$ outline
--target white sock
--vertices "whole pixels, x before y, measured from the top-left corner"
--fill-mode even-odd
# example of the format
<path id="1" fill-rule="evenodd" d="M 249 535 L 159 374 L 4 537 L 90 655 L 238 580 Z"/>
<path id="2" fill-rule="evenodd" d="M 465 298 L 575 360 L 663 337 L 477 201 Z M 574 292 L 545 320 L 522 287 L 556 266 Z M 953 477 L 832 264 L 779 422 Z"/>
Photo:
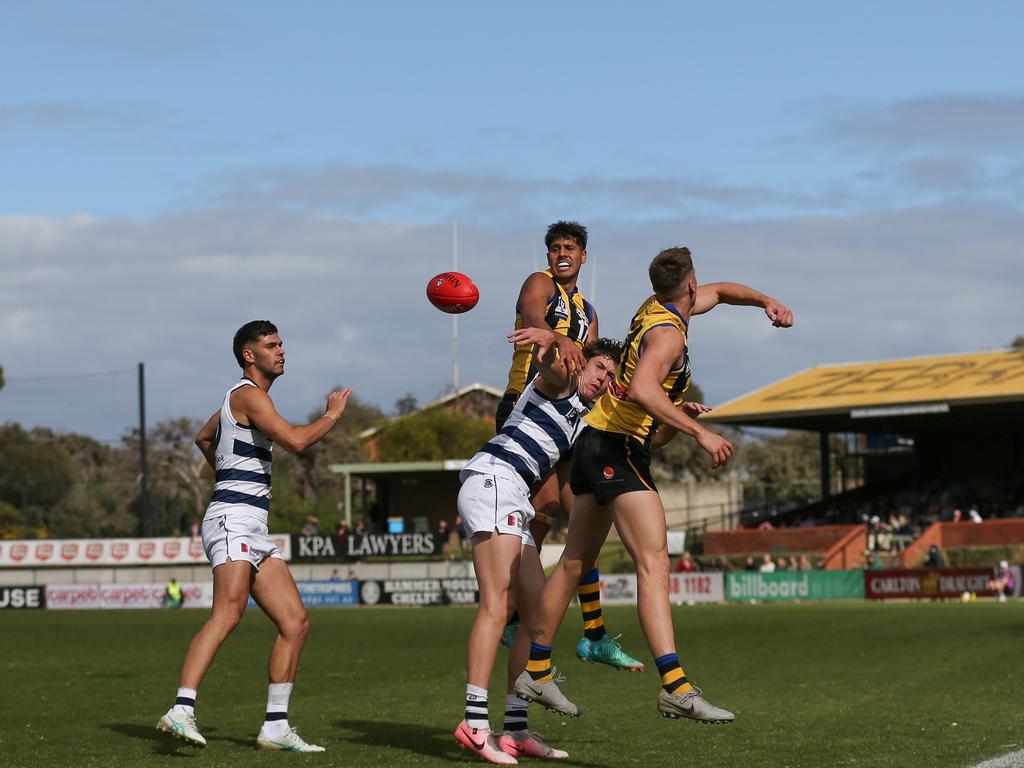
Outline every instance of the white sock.
<path id="1" fill-rule="evenodd" d="M 196 689 L 182 688 L 178 688 L 175 708 L 188 714 L 194 715 L 194 711 L 197 694 Z"/>
<path id="2" fill-rule="evenodd" d="M 465 717 L 468 727 L 475 729 L 489 729 L 488 712 L 488 693 L 487 689 L 468 684 L 466 684 L 466 704 Z"/>
<path id="3" fill-rule="evenodd" d="M 289 699 L 293 687 L 293 683 L 269 683 L 268 688 L 268 694 L 266 718 L 262 728 L 272 735 L 279 735 L 285 733 L 289 728 L 287 717 Z"/>

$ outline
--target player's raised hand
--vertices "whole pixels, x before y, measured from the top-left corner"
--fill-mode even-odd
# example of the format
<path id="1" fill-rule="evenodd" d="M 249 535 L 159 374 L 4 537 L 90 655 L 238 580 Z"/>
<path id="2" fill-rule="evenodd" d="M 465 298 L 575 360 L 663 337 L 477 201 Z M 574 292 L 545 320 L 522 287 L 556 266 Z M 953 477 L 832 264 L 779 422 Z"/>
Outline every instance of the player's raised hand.
<path id="1" fill-rule="evenodd" d="M 352 388 L 344 388 L 344 389 L 330 393 L 327 399 L 327 403 L 326 414 L 332 417 L 335 423 L 340 419 L 345 409 L 348 400 L 352 392 Z"/>
<path id="2" fill-rule="evenodd" d="M 766 315 L 775 327 L 791 327 L 794 323 L 793 311 L 773 298 L 768 298 L 765 304 L 764 310 Z"/>
<path id="3" fill-rule="evenodd" d="M 698 443 L 712 458 L 712 468 L 716 469 L 724 465 L 731 457 L 733 450 L 731 443 L 723 437 L 707 430 L 702 430 L 696 437 Z"/>
<path id="4" fill-rule="evenodd" d="M 710 412 L 713 408 L 701 403 L 687 401 L 682 403 L 680 407 L 684 413 L 692 418 L 696 418 L 705 413 Z"/>
<path id="5" fill-rule="evenodd" d="M 567 372 L 571 375 L 581 373 L 586 362 L 581 349 L 578 345 L 567 337 L 561 334 L 556 334 L 555 339 L 558 349 L 560 357 L 566 367 Z"/>
<path id="6" fill-rule="evenodd" d="M 533 327 L 525 327 L 513 331 L 506 336 L 510 342 L 518 346 L 535 345 L 545 349 L 555 342 L 555 335 L 552 331 Z"/>

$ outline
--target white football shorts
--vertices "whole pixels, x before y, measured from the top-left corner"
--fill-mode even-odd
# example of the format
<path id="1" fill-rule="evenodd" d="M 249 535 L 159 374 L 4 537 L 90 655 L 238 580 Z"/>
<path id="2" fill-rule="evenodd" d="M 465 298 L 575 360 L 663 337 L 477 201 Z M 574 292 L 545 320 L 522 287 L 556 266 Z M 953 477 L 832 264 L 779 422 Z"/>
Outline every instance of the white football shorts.
<path id="1" fill-rule="evenodd" d="M 203 547 L 213 569 L 228 561 L 247 561 L 258 570 L 261 562 L 268 557 L 284 558 L 269 536 L 267 524 L 260 518 L 246 514 L 236 514 L 226 513 L 204 519 L 201 528 Z"/>
<path id="2" fill-rule="evenodd" d="M 458 509 L 467 536 L 471 539 L 474 533 L 497 531 L 501 533 L 518 535 L 522 538 L 523 544 L 537 548 L 529 529 L 529 524 L 535 513 L 523 483 L 489 474 L 468 470 L 463 472 L 462 483 L 458 497 Z"/>

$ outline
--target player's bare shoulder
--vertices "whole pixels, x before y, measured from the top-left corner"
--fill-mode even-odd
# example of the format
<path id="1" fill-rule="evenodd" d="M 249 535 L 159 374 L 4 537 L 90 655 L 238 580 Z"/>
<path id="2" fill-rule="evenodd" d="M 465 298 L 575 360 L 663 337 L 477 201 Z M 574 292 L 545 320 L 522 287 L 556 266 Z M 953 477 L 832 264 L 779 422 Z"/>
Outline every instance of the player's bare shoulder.
<path id="1" fill-rule="evenodd" d="M 552 291 L 552 278 L 548 273 L 538 271 L 530 274 L 522 285 L 517 303 L 517 311 L 522 311 L 524 307 L 533 304 L 541 306 L 546 306 Z"/>
<path id="2" fill-rule="evenodd" d="M 268 393 L 258 386 L 242 386 L 231 393 L 230 400 L 231 411 L 237 421 L 247 423 L 251 422 L 254 414 L 268 409 L 274 410 L 273 402 Z"/>

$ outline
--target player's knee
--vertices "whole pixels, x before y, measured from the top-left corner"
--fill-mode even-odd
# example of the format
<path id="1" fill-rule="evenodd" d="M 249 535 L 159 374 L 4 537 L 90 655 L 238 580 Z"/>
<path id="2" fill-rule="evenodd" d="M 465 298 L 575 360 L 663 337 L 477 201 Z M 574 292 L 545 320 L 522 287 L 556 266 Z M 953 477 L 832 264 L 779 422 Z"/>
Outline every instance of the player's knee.
<path id="1" fill-rule="evenodd" d="M 578 582 L 582 575 L 583 571 L 583 558 L 574 556 L 567 556 L 563 554 L 558 563 L 557 568 L 568 578 L 574 583 Z"/>
<path id="2" fill-rule="evenodd" d="M 209 621 L 218 628 L 225 636 L 231 632 L 240 622 L 246 607 L 247 601 L 237 600 L 225 600 L 221 599 L 217 605 L 215 602 L 215 608 Z"/>
<path id="3" fill-rule="evenodd" d="M 304 610 L 288 617 L 280 623 L 279 630 L 282 635 L 291 640 L 305 640 L 309 633 L 310 629 L 310 624 L 307 613 Z"/>
<path id="4" fill-rule="evenodd" d="M 654 578 L 667 580 L 670 565 L 668 555 L 666 550 L 662 549 L 653 552 L 647 553 L 640 557 L 636 561 L 637 573 L 639 578 Z"/>

